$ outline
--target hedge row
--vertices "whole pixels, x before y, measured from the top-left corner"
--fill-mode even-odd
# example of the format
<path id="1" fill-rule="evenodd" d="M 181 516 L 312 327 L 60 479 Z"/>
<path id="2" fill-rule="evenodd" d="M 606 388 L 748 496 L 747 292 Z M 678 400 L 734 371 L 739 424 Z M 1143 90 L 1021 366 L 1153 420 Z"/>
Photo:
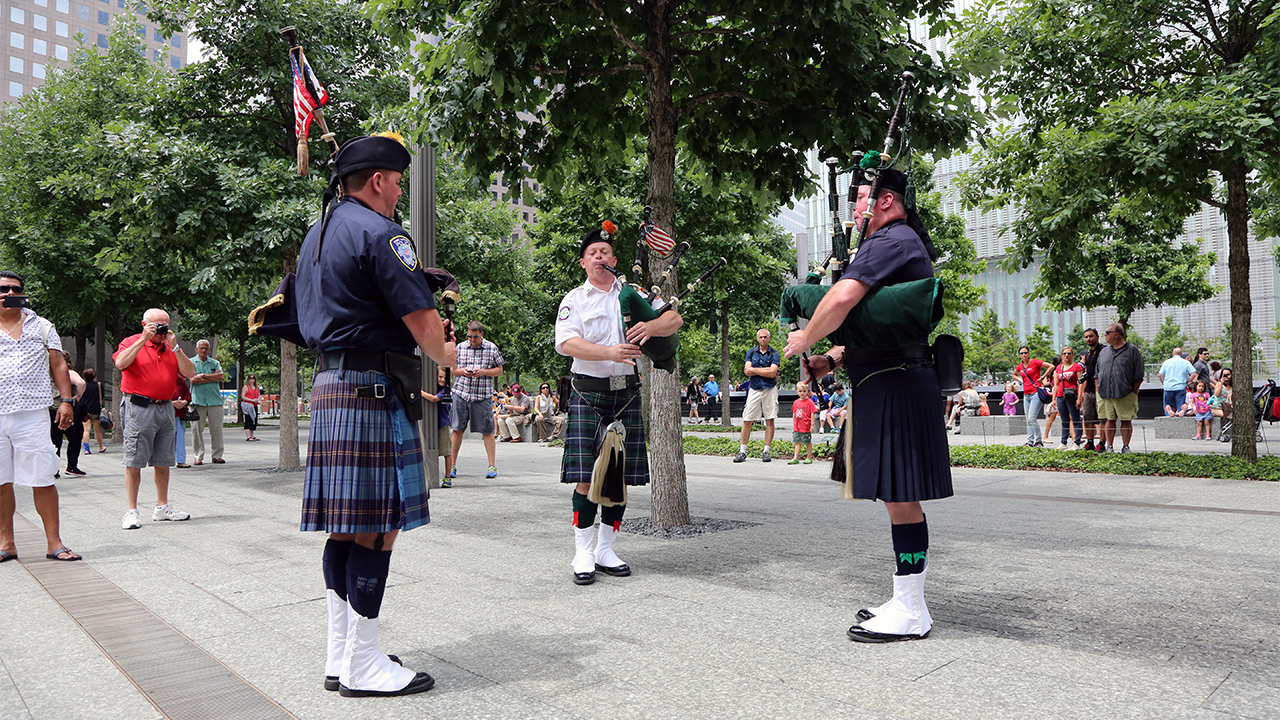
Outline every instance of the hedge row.
<path id="1" fill-rule="evenodd" d="M 1151 476 L 1175 476 L 1273 481 L 1280 481 L 1280 457 L 1263 456 L 1254 464 L 1229 455 L 1198 455 L 1160 452 L 1121 454 L 1117 453 L 1099 454 L 1080 451 L 1063 451 L 1051 449 L 987 445 L 961 445 L 950 448 L 951 460 L 954 466 L 1020 470 L 1042 470 Z M 732 456 L 738 452 L 739 444 L 735 438 L 699 438 L 685 436 L 684 452 L 688 454 Z M 775 440 L 769 449 L 774 458 L 790 458 L 794 449 L 790 440 Z M 814 444 L 814 458 L 830 460 L 834 451 L 834 441 Z M 764 446 L 763 440 L 752 440 L 748 447 L 748 458 L 760 458 Z"/>
<path id="2" fill-rule="evenodd" d="M 1158 452 L 1122 454 L 1116 453 L 1099 454 L 1080 451 L 1063 451 L 1040 448 L 971 445 L 951 447 L 952 464 L 958 466 L 1010 469 L 1053 470 L 1111 474 L 1158 476 L 1173 476 L 1280 481 L 1280 457 L 1262 456 L 1255 464 L 1229 455 L 1204 455 Z"/>

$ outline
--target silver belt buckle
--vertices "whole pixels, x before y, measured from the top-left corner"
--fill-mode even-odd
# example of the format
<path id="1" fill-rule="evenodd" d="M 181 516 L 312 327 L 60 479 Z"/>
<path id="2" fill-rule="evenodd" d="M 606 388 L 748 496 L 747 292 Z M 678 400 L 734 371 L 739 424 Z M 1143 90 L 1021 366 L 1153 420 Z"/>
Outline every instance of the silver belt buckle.
<path id="1" fill-rule="evenodd" d="M 610 391 L 617 391 L 625 389 L 627 386 L 627 376 L 609 376 L 609 387 Z"/>
<path id="2" fill-rule="evenodd" d="M 374 398 L 380 399 L 385 398 L 386 394 L 386 387 L 383 383 L 373 384 Z"/>

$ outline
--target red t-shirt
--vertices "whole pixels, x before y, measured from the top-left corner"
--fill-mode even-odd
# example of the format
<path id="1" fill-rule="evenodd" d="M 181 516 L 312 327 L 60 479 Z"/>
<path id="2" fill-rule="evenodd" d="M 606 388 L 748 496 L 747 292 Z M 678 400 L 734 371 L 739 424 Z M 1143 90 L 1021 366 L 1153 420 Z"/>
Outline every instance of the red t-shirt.
<path id="1" fill-rule="evenodd" d="M 1036 383 L 1040 381 L 1042 369 L 1047 365 L 1043 360 L 1037 359 L 1033 359 L 1025 366 L 1020 363 L 1015 369 L 1014 376 L 1022 381 L 1024 394 L 1032 394 L 1036 392 Z"/>
<path id="2" fill-rule="evenodd" d="M 169 400 L 173 394 L 179 373 L 176 353 L 164 346 L 148 342 L 140 349 L 133 362 L 122 371 L 121 392 L 128 394 L 138 394 L 154 400 Z M 136 342 L 141 337 L 140 333 L 124 339 L 113 354 L 113 359 Z"/>
<path id="3" fill-rule="evenodd" d="M 1056 393 L 1056 397 L 1064 397 L 1064 390 L 1077 390 L 1079 382 L 1080 374 L 1084 371 L 1084 367 L 1081 363 L 1077 362 L 1069 366 L 1058 366 L 1055 371 L 1055 375 L 1058 380 L 1058 388 Z"/>
<path id="4" fill-rule="evenodd" d="M 793 429 L 796 432 L 811 432 L 813 415 L 817 412 L 817 408 L 811 397 L 795 400 L 792 407 Z"/>

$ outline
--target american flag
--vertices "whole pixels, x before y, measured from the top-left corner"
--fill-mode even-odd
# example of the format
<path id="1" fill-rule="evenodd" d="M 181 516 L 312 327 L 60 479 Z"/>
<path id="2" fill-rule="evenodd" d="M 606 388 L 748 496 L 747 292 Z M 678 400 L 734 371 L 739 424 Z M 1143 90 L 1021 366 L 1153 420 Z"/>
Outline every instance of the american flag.
<path id="1" fill-rule="evenodd" d="M 327 103 L 329 96 L 316 78 L 304 56 L 301 47 L 295 47 L 290 57 L 294 79 L 293 86 L 293 100 L 295 115 L 295 131 L 299 139 L 307 138 L 314 113 Z"/>
<path id="2" fill-rule="evenodd" d="M 652 249 L 661 257 L 666 257 L 674 249 L 675 243 L 673 239 L 668 233 L 652 223 L 648 223 L 644 229 L 644 238 L 646 245 Z"/>

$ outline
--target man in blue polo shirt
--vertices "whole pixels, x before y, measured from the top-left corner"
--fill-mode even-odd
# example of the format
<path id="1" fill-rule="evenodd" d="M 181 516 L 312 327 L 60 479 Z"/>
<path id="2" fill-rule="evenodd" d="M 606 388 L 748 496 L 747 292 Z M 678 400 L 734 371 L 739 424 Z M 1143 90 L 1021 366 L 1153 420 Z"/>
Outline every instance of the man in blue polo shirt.
<path id="1" fill-rule="evenodd" d="M 1187 381 L 1195 371 L 1194 366 L 1182 356 L 1182 348 L 1173 348 L 1172 356 L 1163 363 L 1159 371 L 1159 376 L 1163 384 L 1163 408 L 1166 416 L 1171 416 L 1180 412 L 1185 401 Z"/>
<path id="2" fill-rule="evenodd" d="M 777 380 L 781 359 L 778 351 L 770 347 L 771 334 L 766 328 L 760 328 L 756 333 L 757 345 L 746 354 L 744 370 L 749 382 L 748 396 L 743 413 L 743 423 L 739 453 L 733 459 L 734 463 L 744 463 L 754 421 L 763 419 L 765 423 L 765 447 L 762 454 L 762 462 L 771 462 L 769 448 L 773 440 L 778 407 L 778 387 Z"/>

